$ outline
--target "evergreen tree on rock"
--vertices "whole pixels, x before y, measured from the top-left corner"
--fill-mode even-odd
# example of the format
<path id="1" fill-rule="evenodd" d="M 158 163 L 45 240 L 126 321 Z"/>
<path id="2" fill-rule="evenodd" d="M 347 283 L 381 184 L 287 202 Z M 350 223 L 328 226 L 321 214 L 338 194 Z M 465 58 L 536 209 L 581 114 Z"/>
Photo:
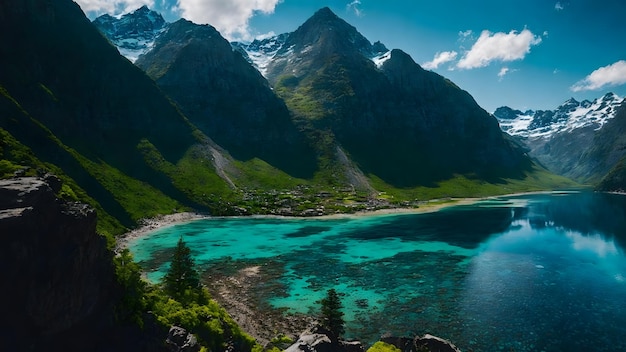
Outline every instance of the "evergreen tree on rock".
<path id="1" fill-rule="evenodd" d="M 343 307 L 337 291 L 334 289 L 329 289 L 325 298 L 321 300 L 322 322 L 322 326 L 326 328 L 335 335 L 337 339 L 345 333 L 343 316 L 345 315 L 341 310 Z"/>
<path id="2" fill-rule="evenodd" d="M 182 236 L 181 236 L 178 242 L 177 246 L 173 255 L 170 268 L 164 278 L 164 289 L 170 296 L 178 300 L 184 297 L 186 290 L 190 289 L 194 291 L 200 288 L 199 274 L 195 268 L 195 264 L 191 255 L 191 251 L 184 242 Z"/>

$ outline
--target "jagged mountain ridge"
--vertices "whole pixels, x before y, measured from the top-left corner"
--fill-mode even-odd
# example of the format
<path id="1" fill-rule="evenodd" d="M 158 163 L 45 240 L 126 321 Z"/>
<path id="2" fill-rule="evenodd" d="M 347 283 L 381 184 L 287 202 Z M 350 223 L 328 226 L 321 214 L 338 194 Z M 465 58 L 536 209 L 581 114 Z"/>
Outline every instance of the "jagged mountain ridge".
<path id="1" fill-rule="evenodd" d="M 580 128 L 591 126 L 595 129 L 601 129 L 607 121 L 615 116 L 616 110 L 626 99 L 618 96 L 613 93 L 608 93 L 602 97 L 592 101 L 586 100 L 579 102 L 572 97 L 553 110 L 528 110 L 524 112 L 504 106 L 495 110 L 493 114 L 498 120 L 503 131 L 515 136 L 530 138 L 544 137 L 548 138 L 557 133 L 568 132 Z"/>
<path id="2" fill-rule="evenodd" d="M 105 14 L 100 16 L 93 21 L 93 24 L 110 39 L 115 46 L 119 49 L 120 53 L 134 63 L 139 56 L 147 52 L 152 48 L 157 37 L 164 32 L 169 24 L 163 18 L 160 14 L 149 9 L 146 5 L 131 13 L 125 14 L 118 18 Z"/>
<path id="3" fill-rule="evenodd" d="M 273 90 L 286 104 L 298 129 L 306 135 L 307 143 L 313 146 L 318 156 L 319 169 L 337 170 L 328 174 L 343 183 L 362 172 L 369 177 L 378 177 L 388 184 L 402 187 L 430 184 L 458 173 L 494 178 L 523 174 L 530 164 L 521 151 L 502 134 L 495 119 L 478 106 L 471 96 L 443 77 L 423 69 L 401 50 L 390 51 L 379 41 L 373 44 L 359 33 L 357 29 L 337 16 L 328 8 L 322 8 L 293 32 L 247 44 L 235 43 L 227 51 L 222 42 L 212 55 L 233 56 L 233 51 L 252 62 L 268 81 Z M 175 54 L 162 48 L 167 47 L 167 30 L 157 40 L 161 49 L 156 47 L 137 61 L 179 105 L 198 125 L 202 119 L 226 121 L 209 109 L 198 109 L 202 96 L 189 100 L 187 95 L 196 95 L 202 78 L 210 76 L 182 70 L 171 65 L 154 63 L 177 62 L 182 56 L 182 50 Z M 210 77 L 219 77 L 218 71 L 228 75 L 234 62 L 216 69 Z M 163 78 L 168 75 L 177 79 L 169 91 Z M 227 144 L 230 138 L 223 138 L 220 144 Z M 345 163 L 343 156 L 348 156 L 352 162 Z M 211 91 L 220 96 L 218 88 Z"/>
<path id="4" fill-rule="evenodd" d="M 524 157 L 503 137 L 495 119 L 480 108 L 469 94 L 441 76 L 421 68 L 410 56 L 398 49 L 389 52 L 380 44 L 372 44 L 355 29 L 326 8 L 322 8 L 292 33 L 267 67 L 267 78 L 303 125 L 330 133 L 328 137 L 344 148 L 366 175 L 376 176 L 388 183 L 398 186 L 413 186 L 447 178 L 456 173 L 474 173 L 484 176 L 494 170 L 502 175 L 510 171 L 524 169 Z M 375 63 L 373 59 L 382 55 L 386 58 Z"/>
<path id="5" fill-rule="evenodd" d="M 626 98 L 619 97 L 613 93 L 607 93 L 603 97 L 590 101 L 586 100 L 579 102 L 572 98 L 566 101 L 554 110 L 540 111 L 534 111 L 530 110 L 523 112 L 506 107 L 498 108 L 494 113 L 504 131 L 518 138 L 529 150 L 529 154 L 553 172 L 587 183 L 595 184 L 613 167 L 619 158 L 620 152 L 614 148 L 605 146 L 613 144 L 617 137 L 606 129 L 614 129 L 618 122 L 614 121 L 619 111 L 623 109 Z"/>

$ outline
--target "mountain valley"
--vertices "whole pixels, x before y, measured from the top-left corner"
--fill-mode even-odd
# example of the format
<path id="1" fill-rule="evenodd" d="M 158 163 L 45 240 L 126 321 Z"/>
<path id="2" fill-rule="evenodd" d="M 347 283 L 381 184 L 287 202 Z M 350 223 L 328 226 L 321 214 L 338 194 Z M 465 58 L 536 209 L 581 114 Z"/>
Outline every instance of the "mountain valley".
<path id="1" fill-rule="evenodd" d="M 146 6 L 119 17 L 103 15 L 91 21 L 73 0 L 8 0 L 0 3 L 0 171 L 1 229 L 12 236 L 6 248 L 7 278 L 18 279 L 20 291 L 35 287 L 35 296 L 23 298 L 20 292 L 11 292 L 11 301 L 42 302 L 43 311 L 56 304 L 53 330 L 26 307 L 5 302 L 6 323 L 14 316 L 26 317 L 0 337 L 0 349 L 31 339 L 28 350 L 63 346 L 68 336 L 89 330 L 83 339 L 75 339 L 68 349 L 92 348 L 93 340 L 104 345 L 100 350 L 168 350 L 161 338 L 170 326 L 182 321 L 204 331 L 204 341 L 217 336 L 215 346 L 247 351 L 260 349 L 207 294 L 193 292 L 177 301 L 144 282 L 128 251 L 116 247 L 118 237 L 154 218 L 187 211 L 211 216 L 262 215 L 301 217 L 342 214 L 393 208 L 416 208 L 455 200 L 525 192 L 596 187 L 604 192 L 626 190 L 626 100 L 612 93 L 592 101 L 569 100 L 553 111 L 519 111 L 505 106 L 490 114 L 477 104 L 472 95 L 445 77 L 423 68 L 406 52 L 367 40 L 357 29 L 324 6 L 293 31 L 248 43 L 227 41 L 212 25 L 202 25 L 183 19 L 170 23 Z M 495 220 L 492 224 L 504 232 L 514 216 L 507 209 Z M 75 276 L 81 280 L 80 292 L 72 292 L 69 283 Z M 315 226 L 287 236 L 297 237 L 318 230 Z M 25 278 L 20 275 L 20 266 L 30 268 Z M 37 241 L 37 230 L 49 239 Z M 466 254 L 462 245 L 450 247 Z M 472 217 L 460 211 L 459 220 Z M 44 256 L 48 248 L 57 256 Z M 103 336 L 92 337 L 102 327 Z M 435 257 L 448 252 L 435 250 Z M 158 256 L 169 256 L 167 249 Z"/>

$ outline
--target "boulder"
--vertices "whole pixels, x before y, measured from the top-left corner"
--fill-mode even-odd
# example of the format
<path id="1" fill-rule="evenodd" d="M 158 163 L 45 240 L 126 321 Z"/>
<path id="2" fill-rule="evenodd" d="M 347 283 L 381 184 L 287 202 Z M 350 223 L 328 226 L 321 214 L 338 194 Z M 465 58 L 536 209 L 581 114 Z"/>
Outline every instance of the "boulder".
<path id="1" fill-rule="evenodd" d="M 421 336 L 417 336 L 414 338 L 386 336 L 381 338 L 381 341 L 392 345 L 404 352 L 413 352 L 424 351 L 424 348 L 431 352 L 460 352 L 462 351 L 449 341 L 429 334 Z"/>
<path id="2" fill-rule="evenodd" d="M 291 346 L 284 351 L 287 352 L 300 352 L 304 351 L 309 352 L 364 352 L 364 349 L 362 345 L 359 341 L 346 341 L 336 338 L 334 334 L 330 331 L 317 324 L 302 333 L 297 341 Z"/>
<path id="3" fill-rule="evenodd" d="M 200 350 L 200 347 L 195 336 L 184 329 L 184 328 L 176 326 L 172 326 L 169 331 L 166 342 L 171 352 L 196 352 Z"/>

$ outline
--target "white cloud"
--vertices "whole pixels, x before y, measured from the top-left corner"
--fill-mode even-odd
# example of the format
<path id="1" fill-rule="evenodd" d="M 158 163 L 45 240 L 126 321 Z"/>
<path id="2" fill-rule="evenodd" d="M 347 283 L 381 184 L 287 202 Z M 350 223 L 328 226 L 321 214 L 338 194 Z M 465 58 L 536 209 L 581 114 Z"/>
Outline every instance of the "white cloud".
<path id="1" fill-rule="evenodd" d="M 557 2 L 554 7 L 556 9 L 554 10 L 560 11 L 565 9 L 564 5 L 560 2 Z"/>
<path id="2" fill-rule="evenodd" d="M 582 80 L 573 85 L 570 89 L 575 92 L 586 90 L 597 90 L 607 86 L 614 86 L 621 85 L 626 83 L 626 60 L 620 60 L 610 65 L 599 68 L 594 71 Z"/>
<path id="3" fill-rule="evenodd" d="M 177 7 L 182 17 L 199 24 L 209 24 L 213 26 L 225 37 L 230 40 L 251 40 L 254 36 L 250 33 L 249 22 L 250 18 L 259 13 L 270 14 L 274 12 L 275 8 L 282 0 L 181 0 L 177 0 Z"/>
<path id="4" fill-rule="evenodd" d="M 474 31 L 467 29 L 469 30 L 463 31 L 459 31 L 458 36 L 459 34 L 459 41 L 464 41 L 468 39 L 471 39 L 473 32 Z"/>
<path id="5" fill-rule="evenodd" d="M 362 10 L 358 7 L 361 5 L 361 1 L 359 0 L 354 0 L 346 6 L 347 9 L 354 12 L 356 16 L 361 17 L 364 15 Z"/>
<path id="6" fill-rule="evenodd" d="M 109 13 L 107 14 L 117 15 L 133 11 L 144 5 L 150 7 L 154 7 L 154 0 L 73 0 L 79 4 L 84 13 L 91 12 L 98 14 Z"/>
<path id="7" fill-rule="evenodd" d="M 515 72 L 519 70 L 517 69 L 511 69 L 505 66 L 501 68 L 498 74 L 499 80 L 500 81 L 502 81 L 506 75 Z"/>
<path id="8" fill-rule="evenodd" d="M 466 52 L 462 59 L 458 62 L 457 67 L 464 69 L 470 69 L 488 66 L 491 62 L 496 61 L 508 62 L 523 59 L 530 51 L 531 46 L 541 43 L 541 37 L 534 35 L 529 29 L 525 29 L 520 32 L 513 30 L 508 33 L 501 32 L 495 33 L 485 30 L 481 34 L 470 50 Z"/>
<path id="9" fill-rule="evenodd" d="M 432 70 L 438 68 L 441 64 L 455 60 L 458 54 L 456 51 L 443 51 L 445 52 L 440 52 L 436 53 L 432 61 L 426 62 L 422 64 L 423 68 Z"/>

